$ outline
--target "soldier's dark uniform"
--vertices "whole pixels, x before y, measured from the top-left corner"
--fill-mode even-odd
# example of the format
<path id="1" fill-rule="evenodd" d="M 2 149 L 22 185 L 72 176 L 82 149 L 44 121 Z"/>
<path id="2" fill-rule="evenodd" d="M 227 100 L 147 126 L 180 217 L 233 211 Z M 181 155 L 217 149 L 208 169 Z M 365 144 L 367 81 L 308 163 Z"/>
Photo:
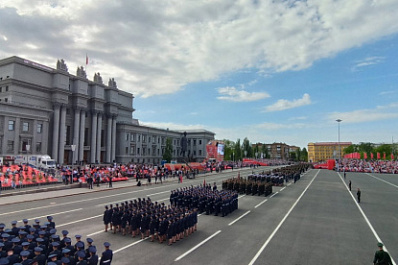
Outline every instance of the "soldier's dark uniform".
<path id="1" fill-rule="evenodd" d="M 104 244 L 105 250 L 102 254 L 101 258 L 100 265 L 111 265 L 112 260 L 113 258 L 113 254 L 112 250 L 109 249 L 110 245 L 110 243 L 106 242 Z"/>

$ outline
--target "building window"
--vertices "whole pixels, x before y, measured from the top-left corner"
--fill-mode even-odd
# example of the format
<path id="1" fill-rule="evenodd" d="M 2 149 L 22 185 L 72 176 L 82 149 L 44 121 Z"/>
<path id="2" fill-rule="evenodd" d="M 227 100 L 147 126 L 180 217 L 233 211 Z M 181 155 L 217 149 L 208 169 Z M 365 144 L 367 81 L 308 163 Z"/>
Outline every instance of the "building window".
<path id="1" fill-rule="evenodd" d="M 37 142 L 36 145 L 36 151 L 37 153 L 41 153 L 42 145 L 42 143 L 41 142 Z"/>
<path id="2" fill-rule="evenodd" d="M 125 150 L 125 154 L 128 154 L 128 147 L 126 147 Z"/>
<path id="3" fill-rule="evenodd" d="M 137 142 L 140 142 L 141 140 L 141 135 L 139 134 L 138 133 Z"/>
<path id="4" fill-rule="evenodd" d="M 195 157 L 196 155 L 196 150 L 193 151 L 194 155 Z"/>
<path id="5" fill-rule="evenodd" d="M 142 135 L 142 142 L 145 143 L 145 135 Z"/>
<path id="6" fill-rule="evenodd" d="M 137 155 L 140 155 L 140 148 L 137 148 Z"/>
<path id="7" fill-rule="evenodd" d="M 7 145 L 7 152 L 13 152 L 14 150 L 14 141 L 12 141 L 8 140 Z"/>
<path id="8" fill-rule="evenodd" d="M 193 139 L 193 145 L 196 146 L 196 139 Z"/>
<path id="9" fill-rule="evenodd" d="M 7 102 L 8 102 L 8 98 L 5 98 L 4 101 Z"/>
<path id="10" fill-rule="evenodd" d="M 14 131 L 15 129 L 15 121 L 11 120 L 9 120 L 8 125 L 8 130 L 10 131 Z"/>
<path id="11" fill-rule="evenodd" d="M 158 144 L 160 144 L 160 137 L 158 137 Z"/>
<path id="12" fill-rule="evenodd" d="M 202 140 L 199 140 L 199 145 L 201 145 L 202 144 Z"/>
<path id="13" fill-rule="evenodd" d="M 131 141 L 135 141 L 135 134 L 132 133 L 130 137 L 131 137 Z"/>
<path id="14" fill-rule="evenodd" d="M 151 137 L 149 135 L 148 139 L 148 143 L 151 143 Z"/>
<path id="15" fill-rule="evenodd" d="M 126 141 L 130 140 L 129 139 L 129 133 L 126 133 Z"/>
<path id="16" fill-rule="evenodd" d="M 38 134 L 42 133 L 43 129 L 43 124 L 37 124 L 37 133 L 40 133 Z"/>
<path id="17" fill-rule="evenodd" d="M 9 89 L 8 85 L 7 87 L 6 85 L 6 91 L 5 89 L 6 93 Z"/>
<path id="18" fill-rule="evenodd" d="M 25 132 L 29 132 L 29 123 L 27 122 L 23 122 L 22 127 L 22 131 Z"/>
<path id="19" fill-rule="evenodd" d="M 202 150 L 199 150 L 199 156 L 202 156 Z"/>

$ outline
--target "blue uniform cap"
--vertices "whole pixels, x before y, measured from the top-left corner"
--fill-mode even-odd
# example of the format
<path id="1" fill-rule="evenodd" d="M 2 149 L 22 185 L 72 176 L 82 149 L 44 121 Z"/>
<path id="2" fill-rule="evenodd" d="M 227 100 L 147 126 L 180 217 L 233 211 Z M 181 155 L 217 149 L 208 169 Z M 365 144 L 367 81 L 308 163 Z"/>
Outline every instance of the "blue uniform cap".
<path id="1" fill-rule="evenodd" d="M 11 236 L 7 233 L 3 233 L 2 236 L 2 238 L 8 238 Z"/>
<path id="2" fill-rule="evenodd" d="M 85 252 L 81 251 L 80 251 L 77 253 L 78 257 L 83 258 L 85 258 L 86 254 L 85 256 Z"/>
<path id="3" fill-rule="evenodd" d="M 93 239 L 92 238 L 88 238 L 85 240 L 89 243 L 92 243 L 93 241 Z"/>
<path id="4" fill-rule="evenodd" d="M 4 245 L 1 241 L 0 243 L 0 247 L 4 247 Z"/>
<path id="5" fill-rule="evenodd" d="M 49 258 L 56 257 L 58 255 L 55 253 L 51 254 L 47 257 Z"/>
<path id="6" fill-rule="evenodd" d="M 20 241 L 21 240 L 17 237 L 13 238 L 11 241 L 14 243 L 19 243 Z"/>
<path id="7" fill-rule="evenodd" d="M 24 256 L 25 257 L 30 255 L 30 252 L 25 250 L 26 251 L 21 251 L 20 254 L 20 256 Z"/>
<path id="8" fill-rule="evenodd" d="M 17 220 L 16 222 L 15 220 L 11 222 L 12 225 L 16 225 L 17 224 Z"/>
<path id="9" fill-rule="evenodd" d="M 36 238 L 36 241 L 39 242 L 44 242 L 44 239 L 42 238 Z"/>
<path id="10" fill-rule="evenodd" d="M 6 258 L 1 258 L 0 261 L 0 265 L 8 265 L 9 264 L 9 260 Z"/>
<path id="11" fill-rule="evenodd" d="M 52 242 L 52 244 L 51 242 L 52 246 L 54 246 L 58 247 L 60 244 L 57 242 Z"/>
<path id="12" fill-rule="evenodd" d="M 5 224 L 1 223 L 0 225 L 0 229 L 4 229 L 5 228 Z"/>
<path id="13" fill-rule="evenodd" d="M 25 223 L 28 223 L 28 219 L 23 219 L 24 224 Z"/>
<path id="14" fill-rule="evenodd" d="M 29 246 L 31 244 L 28 242 L 22 242 L 22 244 L 20 245 L 25 246 Z"/>
<path id="15" fill-rule="evenodd" d="M 34 239 L 34 236 L 29 234 L 29 235 L 26 236 L 27 239 Z"/>
<path id="16" fill-rule="evenodd" d="M 63 257 L 62 256 L 61 262 L 67 264 L 71 263 L 70 262 L 69 258 Z"/>
<path id="17" fill-rule="evenodd" d="M 96 247 L 92 246 L 90 247 L 89 248 L 89 252 L 94 253 L 96 253 L 97 252 Z"/>
<path id="18" fill-rule="evenodd" d="M 79 235 L 75 235 L 75 238 L 81 238 L 83 236 Z"/>
<path id="19" fill-rule="evenodd" d="M 376 245 L 379 247 L 383 247 L 383 243 L 380 242 Z"/>
<path id="20" fill-rule="evenodd" d="M 53 220 L 53 217 L 51 216 L 47 216 L 48 221 L 49 220 Z"/>
<path id="21" fill-rule="evenodd" d="M 50 236 L 52 237 L 50 238 L 54 239 L 58 239 L 59 237 L 59 235 L 54 234 Z"/>
<path id="22" fill-rule="evenodd" d="M 19 231 L 19 234 L 22 235 L 27 235 L 27 232 L 25 231 Z"/>
<path id="23" fill-rule="evenodd" d="M 44 231 L 39 231 L 38 234 L 41 235 L 45 235 L 47 233 Z"/>
<path id="24" fill-rule="evenodd" d="M 54 262 L 48 262 L 47 265 L 58 265 Z M 55 256 L 56 256 L 56 255 L 55 254 Z"/>
<path id="25" fill-rule="evenodd" d="M 76 245 L 77 248 L 83 248 L 83 246 L 84 246 L 82 242 L 77 242 Z"/>
<path id="26" fill-rule="evenodd" d="M 65 238 L 64 242 L 69 243 L 71 242 L 71 239 L 69 238 Z"/>
<path id="27" fill-rule="evenodd" d="M 36 230 L 36 229 L 32 227 L 30 228 L 29 229 L 30 232 L 35 232 Z"/>
<path id="28" fill-rule="evenodd" d="M 42 252 L 43 250 L 43 248 L 39 247 L 35 247 L 34 250 L 36 252 Z"/>
<path id="29" fill-rule="evenodd" d="M 50 234 L 54 234 L 58 231 L 57 230 L 53 228 L 53 229 L 50 230 Z"/>
<path id="30" fill-rule="evenodd" d="M 104 245 L 105 247 L 109 247 L 111 244 L 109 242 L 105 242 Z"/>
<path id="31" fill-rule="evenodd" d="M 42 225 L 41 227 L 40 225 L 40 229 L 47 229 L 47 226 L 46 225 Z"/>
<path id="32" fill-rule="evenodd" d="M 70 252 L 71 250 L 67 248 L 65 248 L 62 250 L 62 254 L 66 254 Z"/>
<path id="33" fill-rule="evenodd" d="M 35 223 L 40 223 L 40 220 L 36 219 L 35 218 Z"/>
<path id="34" fill-rule="evenodd" d="M 61 232 L 63 235 L 67 235 L 69 232 L 66 230 L 62 230 L 62 232 Z"/>

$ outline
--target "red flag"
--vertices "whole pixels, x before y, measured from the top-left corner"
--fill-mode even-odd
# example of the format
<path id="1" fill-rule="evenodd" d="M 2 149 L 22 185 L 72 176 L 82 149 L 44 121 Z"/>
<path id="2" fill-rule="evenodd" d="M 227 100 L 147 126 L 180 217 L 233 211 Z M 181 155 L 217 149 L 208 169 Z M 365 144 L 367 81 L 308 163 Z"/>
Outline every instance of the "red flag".
<path id="1" fill-rule="evenodd" d="M 394 160 L 394 156 L 392 152 L 391 155 L 391 160 Z"/>
<path id="2" fill-rule="evenodd" d="M 374 157 L 373 153 L 371 153 L 371 154 L 371 158 L 373 161 Z"/>
<path id="3" fill-rule="evenodd" d="M 381 157 L 379 152 L 377 152 L 377 159 L 380 160 L 380 156 Z"/>
<path id="4" fill-rule="evenodd" d="M 364 153 L 364 159 L 367 159 L 367 153 Z"/>
<path id="5" fill-rule="evenodd" d="M 386 158 L 386 153 L 384 151 L 383 156 L 383 160 L 387 159 Z"/>
<path id="6" fill-rule="evenodd" d="M 89 60 L 87 54 L 86 55 L 86 65 L 88 65 Z"/>

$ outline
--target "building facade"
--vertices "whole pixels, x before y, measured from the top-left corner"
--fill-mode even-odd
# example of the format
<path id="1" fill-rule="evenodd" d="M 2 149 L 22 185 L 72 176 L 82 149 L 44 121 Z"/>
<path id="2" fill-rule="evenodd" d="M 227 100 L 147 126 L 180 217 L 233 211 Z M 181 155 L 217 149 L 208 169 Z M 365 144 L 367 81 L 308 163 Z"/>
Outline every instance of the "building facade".
<path id="1" fill-rule="evenodd" d="M 341 157 L 343 157 L 344 149 L 353 144 L 350 142 L 318 142 L 316 143 L 309 143 L 308 146 L 308 162 L 323 162 L 328 160 L 329 159 L 337 159 Z"/>
<path id="2" fill-rule="evenodd" d="M 130 93 L 120 90 L 112 77 L 105 85 L 99 72 L 95 74 L 93 80 L 89 80 L 83 67 L 77 68 L 76 75 L 70 74 L 66 64 L 63 60 L 57 60 L 56 69 L 18 57 L 10 57 L 0 61 L 0 156 L 12 157 L 23 154 L 48 154 L 60 164 L 69 164 L 82 162 L 89 163 L 109 163 L 114 161 L 122 163 L 131 162 L 160 163 L 164 146 L 162 138 L 172 137 L 175 158 L 179 159 L 178 150 L 182 132 L 140 126 L 138 120 L 133 118 L 133 102 L 134 96 Z M 188 132 L 189 139 L 201 140 L 205 142 L 214 138 L 214 133 L 205 130 Z M 198 154 L 192 159 L 200 161 L 206 157 L 205 150 L 197 146 L 191 146 L 190 152 Z"/>

